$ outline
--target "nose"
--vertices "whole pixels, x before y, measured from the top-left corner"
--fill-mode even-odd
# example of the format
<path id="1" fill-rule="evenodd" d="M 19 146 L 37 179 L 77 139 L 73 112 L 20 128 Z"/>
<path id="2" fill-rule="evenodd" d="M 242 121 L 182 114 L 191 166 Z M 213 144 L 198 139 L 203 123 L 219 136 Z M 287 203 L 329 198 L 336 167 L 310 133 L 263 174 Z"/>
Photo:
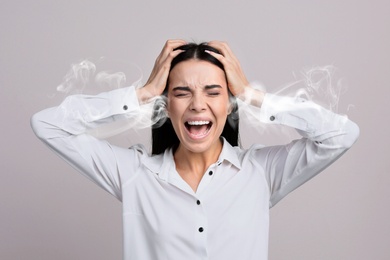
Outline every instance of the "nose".
<path id="1" fill-rule="evenodd" d="M 206 110 L 207 106 L 206 100 L 205 99 L 201 94 L 197 93 L 195 94 L 194 94 L 191 100 L 190 106 L 190 110 L 197 112 L 201 112 L 205 110 Z"/>

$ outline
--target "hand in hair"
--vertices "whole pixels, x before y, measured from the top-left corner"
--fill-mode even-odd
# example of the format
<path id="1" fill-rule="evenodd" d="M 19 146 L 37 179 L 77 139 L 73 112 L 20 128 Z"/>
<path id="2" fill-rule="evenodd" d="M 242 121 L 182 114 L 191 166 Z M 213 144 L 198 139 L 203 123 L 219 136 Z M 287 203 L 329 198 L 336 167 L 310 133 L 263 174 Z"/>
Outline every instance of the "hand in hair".
<path id="1" fill-rule="evenodd" d="M 141 88 L 137 90 L 138 100 L 142 103 L 148 102 L 152 98 L 158 96 L 162 94 L 165 88 L 168 77 L 172 59 L 182 52 L 182 50 L 174 50 L 174 49 L 187 43 L 183 40 L 168 40 L 165 44 L 161 52 L 157 58 L 154 65 L 153 69 L 146 84 Z"/>
<path id="2" fill-rule="evenodd" d="M 243 101 L 259 107 L 261 106 L 263 98 L 265 93 L 259 90 L 251 88 L 249 83 L 242 69 L 239 61 L 234 54 L 227 43 L 218 41 L 212 41 L 208 43 L 208 45 L 218 50 L 221 54 L 218 54 L 214 52 L 207 52 L 216 58 L 223 64 L 227 79 L 228 86 L 233 95 L 243 100 Z"/>

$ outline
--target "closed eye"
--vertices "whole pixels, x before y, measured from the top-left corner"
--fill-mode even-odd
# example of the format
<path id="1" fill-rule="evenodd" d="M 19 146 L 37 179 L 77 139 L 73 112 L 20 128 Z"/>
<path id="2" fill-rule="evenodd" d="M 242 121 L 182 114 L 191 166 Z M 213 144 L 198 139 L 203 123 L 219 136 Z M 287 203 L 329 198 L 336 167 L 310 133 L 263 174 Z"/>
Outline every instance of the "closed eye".
<path id="1" fill-rule="evenodd" d="M 185 86 L 184 87 L 180 86 L 173 88 L 173 92 L 175 97 L 184 97 L 188 96 L 191 92 L 189 87 Z"/>
<path id="2" fill-rule="evenodd" d="M 184 97 L 189 95 L 189 93 L 175 93 L 174 96 L 177 97 Z"/>
<path id="3" fill-rule="evenodd" d="M 222 87 L 221 86 L 216 84 L 211 84 L 213 85 L 206 85 L 205 88 L 206 93 L 210 96 L 216 96 L 220 95 Z"/>

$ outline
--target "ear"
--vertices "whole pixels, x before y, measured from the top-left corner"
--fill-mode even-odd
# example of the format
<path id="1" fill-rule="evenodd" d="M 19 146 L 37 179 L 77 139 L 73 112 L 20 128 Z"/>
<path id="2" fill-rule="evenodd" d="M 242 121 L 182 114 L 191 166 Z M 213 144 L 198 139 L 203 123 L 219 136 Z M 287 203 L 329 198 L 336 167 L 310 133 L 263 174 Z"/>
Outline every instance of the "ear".
<path id="1" fill-rule="evenodd" d="M 168 98 L 168 92 L 165 92 L 165 89 L 162 95 L 162 96 L 164 100 L 164 111 L 167 118 L 171 117 L 170 116 L 170 108 Z"/>
<path id="2" fill-rule="evenodd" d="M 235 109 L 237 105 L 237 101 L 235 97 L 231 94 L 229 92 L 229 97 L 228 112 L 227 110 L 228 114 L 229 116 Z"/>
<path id="3" fill-rule="evenodd" d="M 169 106 L 168 101 L 166 98 L 166 102 L 164 107 L 164 111 L 167 118 L 170 118 Z"/>
<path id="4" fill-rule="evenodd" d="M 229 101 L 227 114 L 230 115 L 232 113 L 234 105 L 230 102 Z"/>

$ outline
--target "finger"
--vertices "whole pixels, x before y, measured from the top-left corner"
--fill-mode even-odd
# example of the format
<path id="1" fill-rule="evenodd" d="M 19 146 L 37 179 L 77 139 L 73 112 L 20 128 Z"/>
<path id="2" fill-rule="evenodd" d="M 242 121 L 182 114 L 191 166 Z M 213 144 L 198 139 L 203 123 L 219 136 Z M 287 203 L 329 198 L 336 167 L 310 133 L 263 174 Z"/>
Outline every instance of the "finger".
<path id="1" fill-rule="evenodd" d="M 165 56 L 175 49 L 176 48 L 180 46 L 185 45 L 187 42 L 183 40 L 167 40 L 161 52 L 162 54 L 166 54 L 162 56 Z"/>
<path id="2" fill-rule="evenodd" d="M 211 55 L 221 62 L 224 63 L 224 57 L 222 53 L 220 54 L 210 50 L 205 50 L 205 52 Z"/>
<path id="3" fill-rule="evenodd" d="M 212 41 L 207 44 L 212 47 L 213 47 L 219 51 L 225 58 L 230 59 L 238 63 L 240 63 L 239 62 L 237 58 L 233 52 L 230 47 L 226 42 L 216 41 Z"/>
<path id="4" fill-rule="evenodd" d="M 153 82 L 154 85 L 158 86 L 163 89 L 165 88 L 166 82 L 167 81 L 171 65 L 172 60 L 179 54 L 184 51 L 182 50 L 177 50 L 170 52 L 170 53 L 166 58 L 162 64 L 156 69 L 154 75 L 150 77 L 150 79 L 148 83 Z"/>
<path id="5" fill-rule="evenodd" d="M 236 63 L 233 59 L 232 61 L 228 55 L 227 54 L 227 58 L 221 51 L 221 54 L 217 53 L 213 51 L 208 50 L 204 50 L 222 63 L 226 72 L 230 70 L 235 67 L 236 67 L 235 64 Z M 213 45 L 212 47 L 214 47 Z"/>
<path id="6" fill-rule="evenodd" d="M 187 44 L 187 42 L 183 40 L 167 40 L 157 60 L 162 61 L 166 59 L 166 58 L 169 54 L 171 52 L 176 48 L 181 46 Z"/>
<path id="7" fill-rule="evenodd" d="M 166 57 L 167 56 L 171 53 L 174 52 L 175 49 L 186 44 L 187 44 L 187 42 L 183 40 L 168 40 L 166 43 L 165 48 L 165 50 L 167 53 Z"/>
<path id="8" fill-rule="evenodd" d="M 205 51 L 217 59 L 223 64 L 226 75 L 227 76 L 228 86 L 233 95 L 237 95 L 242 92 L 243 86 L 247 86 L 249 84 L 242 70 L 239 62 L 232 52 L 229 47 L 226 43 L 219 42 L 213 41 L 215 42 L 210 42 L 210 46 L 217 49 L 221 54 L 216 53 L 212 51 Z"/>
<path id="9" fill-rule="evenodd" d="M 188 42 L 178 39 L 180 40 L 167 40 L 162 50 L 157 58 L 156 58 L 154 66 L 148 80 L 147 80 L 146 84 L 150 83 L 156 76 L 162 65 L 173 50 L 178 47 L 186 44 Z M 176 54 L 180 53 L 179 51 L 178 53 L 174 53 Z"/>
<path id="10" fill-rule="evenodd" d="M 163 60 L 162 66 L 165 69 L 169 71 L 171 64 L 172 60 L 178 55 L 183 52 L 184 52 L 184 50 L 178 49 L 177 50 L 171 51 L 167 56 L 164 61 Z"/>

